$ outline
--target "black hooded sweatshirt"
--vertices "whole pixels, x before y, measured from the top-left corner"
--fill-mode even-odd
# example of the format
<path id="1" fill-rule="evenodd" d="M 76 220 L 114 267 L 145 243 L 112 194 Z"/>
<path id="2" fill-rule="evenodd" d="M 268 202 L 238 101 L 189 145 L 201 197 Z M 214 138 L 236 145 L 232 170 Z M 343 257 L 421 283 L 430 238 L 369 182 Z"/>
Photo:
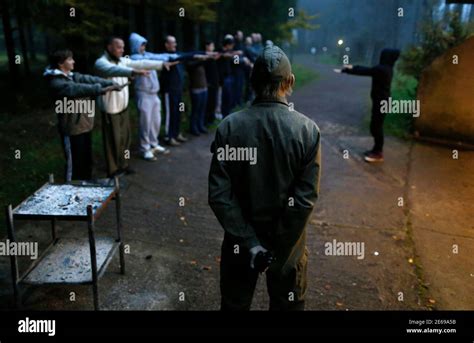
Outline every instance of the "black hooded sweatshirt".
<path id="1" fill-rule="evenodd" d="M 354 75 L 368 76 L 372 77 L 371 97 L 373 101 L 379 103 L 379 101 L 387 99 L 390 97 L 390 90 L 393 73 L 393 68 L 395 63 L 400 55 L 400 51 L 395 49 L 384 49 L 381 53 L 379 64 L 373 67 L 355 66 L 351 69 L 345 68 L 341 72 Z"/>

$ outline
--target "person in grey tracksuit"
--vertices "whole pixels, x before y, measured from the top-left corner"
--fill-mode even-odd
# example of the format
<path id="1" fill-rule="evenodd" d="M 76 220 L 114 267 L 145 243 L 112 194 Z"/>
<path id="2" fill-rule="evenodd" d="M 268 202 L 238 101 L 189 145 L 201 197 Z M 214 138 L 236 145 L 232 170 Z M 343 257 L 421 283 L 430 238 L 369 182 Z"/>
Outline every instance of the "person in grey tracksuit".
<path id="1" fill-rule="evenodd" d="M 157 72 L 153 70 L 148 77 L 144 76 L 136 77 L 134 83 L 138 109 L 140 113 L 139 132 L 139 140 L 140 150 L 145 160 L 156 161 L 154 154 L 159 153 L 166 153 L 170 152 L 159 144 L 159 136 L 161 125 L 161 102 L 157 94 L 160 89 L 160 85 Z M 145 38 L 136 33 L 131 33 L 130 38 L 131 60 L 137 60 L 146 59 L 168 61 L 173 58 L 177 57 L 177 54 L 170 54 L 166 53 L 160 54 L 156 54 L 145 51 L 147 42 Z"/>

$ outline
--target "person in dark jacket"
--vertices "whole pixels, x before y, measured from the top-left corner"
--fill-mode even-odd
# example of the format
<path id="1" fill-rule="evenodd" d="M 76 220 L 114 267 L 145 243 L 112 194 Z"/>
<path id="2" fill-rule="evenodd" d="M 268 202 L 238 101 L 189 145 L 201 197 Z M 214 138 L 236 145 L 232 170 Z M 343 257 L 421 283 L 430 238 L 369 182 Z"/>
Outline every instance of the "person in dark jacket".
<path id="1" fill-rule="evenodd" d="M 384 137 L 383 126 L 386 114 L 381 112 L 381 101 L 386 100 L 390 97 L 391 91 L 391 83 L 393 75 L 393 68 L 397 60 L 400 55 L 400 51 L 395 49 L 384 49 L 381 53 L 379 64 L 373 67 L 355 66 L 347 66 L 343 68 L 341 72 L 353 75 L 368 76 L 372 77 L 371 100 L 372 98 L 372 111 L 370 127 L 370 132 L 374 139 L 374 145 L 372 150 L 365 152 L 364 160 L 370 163 L 375 162 L 383 162 L 383 153 Z"/>
<path id="2" fill-rule="evenodd" d="M 210 125 L 214 122 L 216 118 L 215 116 L 217 104 L 217 100 L 219 85 L 219 73 L 218 69 L 217 62 L 220 56 L 216 54 L 209 59 L 205 61 L 204 65 L 206 76 L 208 91 L 208 96 L 206 110 L 206 125 Z M 214 53 L 215 45 L 213 41 L 207 41 L 205 47 L 206 53 Z"/>
<path id="3" fill-rule="evenodd" d="M 91 180 L 93 166 L 91 133 L 93 128 L 95 112 L 95 97 L 102 95 L 109 91 L 120 90 L 119 85 L 112 81 L 98 77 L 72 72 L 75 64 L 71 50 L 59 50 L 50 55 L 50 64 L 44 72 L 44 76 L 47 80 L 51 96 L 54 102 L 58 121 L 58 126 L 66 161 L 65 172 L 65 179 L 67 183 L 73 180 Z M 91 112 L 85 114 L 84 108 L 90 108 Z M 69 110 L 69 108 L 81 109 L 78 112 Z"/>
<path id="4" fill-rule="evenodd" d="M 304 310 L 304 298 L 307 287 L 306 272 L 307 268 L 306 227 L 318 197 L 321 163 L 319 130 L 315 122 L 304 115 L 289 108 L 287 97 L 291 92 L 295 80 L 288 58 L 280 48 L 274 45 L 266 47 L 256 61 L 252 75 L 252 85 L 256 93 L 256 99 L 250 107 L 225 117 L 217 129 L 211 149 L 213 154 L 209 175 L 209 204 L 225 232 L 222 246 L 220 272 L 221 310 L 249 310 L 259 273 L 256 267 L 256 260 L 260 253 L 273 253 L 274 261 L 266 271 L 267 284 L 271 310 Z"/>
<path id="5" fill-rule="evenodd" d="M 258 56 L 255 50 L 252 45 L 252 38 L 249 36 L 245 38 L 244 56 L 248 59 L 249 63 L 245 65 L 245 94 L 244 99 L 246 102 L 250 102 L 254 100 L 254 95 L 250 83 L 250 77 L 253 66 Z"/>
<path id="6" fill-rule="evenodd" d="M 253 46 L 253 47 L 257 55 L 260 55 L 263 49 L 262 39 L 262 35 L 259 33 L 252 33 L 251 38 L 252 36 Z"/>
<path id="7" fill-rule="evenodd" d="M 187 141 L 180 131 L 181 121 L 180 103 L 182 102 L 182 94 L 184 83 L 184 67 L 183 63 L 181 63 L 171 67 L 167 70 L 162 71 L 159 78 L 161 88 L 160 91 L 163 95 L 165 107 L 166 121 L 166 142 L 172 146 L 178 146 L 182 143 Z M 178 61 L 183 62 L 189 61 L 193 59 L 202 59 L 207 56 L 202 52 L 177 52 L 177 44 L 175 36 L 167 35 L 164 41 L 164 45 L 166 53 L 173 54 L 177 54 L 176 58 L 170 58 L 169 61 L 172 62 Z"/>
<path id="8" fill-rule="evenodd" d="M 220 85 L 222 87 L 221 106 L 221 111 L 224 118 L 229 115 L 233 107 L 234 101 L 233 102 L 234 83 L 234 79 L 232 71 L 232 66 L 235 56 L 233 52 L 234 44 L 234 40 L 232 36 L 228 35 L 224 39 L 220 57 L 217 63 L 218 66 Z"/>
<path id="9" fill-rule="evenodd" d="M 237 63 L 232 63 L 232 71 L 234 83 L 233 98 L 233 106 L 242 106 L 242 100 L 243 90 L 245 78 L 245 70 L 249 60 L 245 60 L 245 57 L 243 53 L 244 49 L 244 37 L 243 32 L 239 30 L 236 33 L 234 37 L 235 44 L 234 45 L 234 51 L 238 51 L 242 54 L 238 56 Z"/>
<path id="10" fill-rule="evenodd" d="M 191 100 L 190 133 L 195 136 L 198 136 L 202 133 L 206 133 L 208 132 L 205 126 L 205 120 L 208 92 L 208 87 L 204 65 L 205 62 L 201 60 L 191 61 L 187 63 L 187 68 L 189 77 L 189 81 Z"/>

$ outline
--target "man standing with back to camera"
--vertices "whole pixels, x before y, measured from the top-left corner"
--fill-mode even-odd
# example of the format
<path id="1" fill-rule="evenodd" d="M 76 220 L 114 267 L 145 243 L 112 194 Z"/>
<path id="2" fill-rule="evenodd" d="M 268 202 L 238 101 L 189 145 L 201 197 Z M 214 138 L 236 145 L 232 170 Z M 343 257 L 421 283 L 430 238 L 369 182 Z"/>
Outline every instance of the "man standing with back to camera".
<path id="1" fill-rule="evenodd" d="M 319 191 L 320 167 L 320 134 L 317 125 L 309 118 L 289 108 L 287 100 L 295 81 L 288 58 L 281 49 L 274 45 L 267 45 L 255 63 L 251 78 L 252 86 L 257 96 L 251 107 L 227 116 L 219 125 L 211 148 L 213 155 L 209 176 L 209 203 L 225 232 L 221 255 L 220 279 L 221 297 L 221 310 L 249 310 L 259 273 L 265 271 L 270 302 L 270 310 L 303 310 L 305 293 L 307 288 L 306 275 L 307 256 L 305 227 L 314 207 Z M 225 160 L 219 152 L 227 148 L 257 148 L 257 162 Z M 257 267 L 258 257 L 272 255 L 273 260 L 267 269 Z"/>

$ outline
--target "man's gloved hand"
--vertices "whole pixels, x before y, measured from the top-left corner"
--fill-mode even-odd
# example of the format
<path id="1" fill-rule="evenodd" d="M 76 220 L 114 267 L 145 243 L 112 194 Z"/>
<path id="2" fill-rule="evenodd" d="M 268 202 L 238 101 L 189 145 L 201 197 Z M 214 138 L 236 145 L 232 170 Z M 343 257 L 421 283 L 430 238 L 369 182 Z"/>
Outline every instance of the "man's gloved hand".
<path id="1" fill-rule="evenodd" d="M 250 267 L 253 269 L 255 269 L 255 264 L 254 266 L 255 259 L 257 255 L 259 252 L 266 253 L 267 251 L 268 250 L 263 247 L 264 246 L 258 245 L 249 250 L 251 256 L 250 263 Z"/>

